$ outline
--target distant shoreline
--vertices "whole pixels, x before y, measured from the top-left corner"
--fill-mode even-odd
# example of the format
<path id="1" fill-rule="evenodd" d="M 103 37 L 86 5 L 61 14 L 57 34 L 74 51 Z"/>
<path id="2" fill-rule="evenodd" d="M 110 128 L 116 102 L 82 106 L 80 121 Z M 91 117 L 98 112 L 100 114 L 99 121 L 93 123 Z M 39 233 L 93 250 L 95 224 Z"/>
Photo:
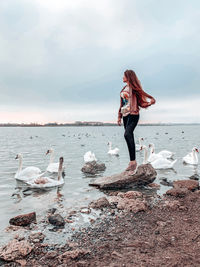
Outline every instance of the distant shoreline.
<path id="1" fill-rule="evenodd" d="M 68 127 L 75 126 L 73 127 L 92 126 L 94 127 L 99 126 L 118 126 L 117 123 L 112 123 L 94 122 L 76 122 L 74 123 L 62 123 L 64 124 L 54 123 L 38 124 L 34 123 L 26 124 L 8 123 L 2 123 L 1 122 L 0 127 Z M 139 123 L 138 126 L 171 126 L 180 125 L 178 126 L 185 125 L 200 125 L 200 123 L 143 123 Z"/>

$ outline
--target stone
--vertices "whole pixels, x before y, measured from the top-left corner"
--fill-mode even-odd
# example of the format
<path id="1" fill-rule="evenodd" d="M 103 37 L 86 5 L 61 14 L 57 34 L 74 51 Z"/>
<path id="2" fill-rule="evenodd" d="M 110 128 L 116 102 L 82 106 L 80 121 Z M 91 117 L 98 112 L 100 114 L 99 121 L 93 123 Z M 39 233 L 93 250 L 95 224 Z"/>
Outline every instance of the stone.
<path id="1" fill-rule="evenodd" d="M 185 197 L 189 192 L 189 190 L 185 188 L 180 188 L 176 187 L 178 188 L 173 188 L 167 191 L 165 194 L 168 195 L 176 197 Z"/>
<path id="2" fill-rule="evenodd" d="M 160 187 L 160 185 L 155 183 L 150 183 L 152 184 L 147 185 L 152 188 L 159 189 Z"/>
<path id="3" fill-rule="evenodd" d="M 75 249 L 77 250 L 67 251 L 65 252 L 59 256 L 58 257 L 59 261 L 65 263 L 66 263 L 70 260 L 76 260 L 76 259 L 89 253 L 90 252 L 89 250 L 81 249 Z"/>
<path id="4" fill-rule="evenodd" d="M 19 215 L 10 219 L 9 222 L 11 225 L 20 226 L 27 226 L 31 224 L 32 222 L 36 222 L 36 213 L 34 212 L 30 213 L 21 215 Z"/>
<path id="5" fill-rule="evenodd" d="M 41 232 L 37 232 L 35 233 L 31 233 L 29 237 L 30 242 L 36 243 L 39 242 L 43 242 L 43 241 L 45 237 L 45 235 Z"/>
<path id="6" fill-rule="evenodd" d="M 183 188 L 187 189 L 191 191 L 193 191 L 197 189 L 199 189 L 199 182 L 195 180 L 177 180 L 179 181 L 174 181 L 173 184 L 174 188 Z"/>
<path id="7" fill-rule="evenodd" d="M 105 164 L 103 163 L 98 163 L 95 161 L 91 161 L 93 162 L 89 162 L 85 163 L 85 164 L 81 169 L 82 172 L 91 174 L 95 174 L 100 171 L 104 171 L 106 168 Z"/>
<path id="8" fill-rule="evenodd" d="M 87 207 L 81 207 L 80 211 L 81 213 L 90 214 L 91 213 L 91 209 Z"/>
<path id="9" fill-rule="evenodd" d="M 11 261 L 19 259 L 21 259 L 27 255 L 31 252 L 33 248 L 31 246 L 29 242 L 22 240 L 24 241 L 19 241 L 15 239 L 11 241 L 7 244 L 7 245 L 0 248 L 0 258 L 6 261 Z"/>
<path id="10" fill-rule="evenodd" d="M 102 177 L 97 179 L 94 181 L 90 182 L 89 186 L 95 186 L 102 189 L 120 189 L 130 187 L 131 185 L 142 186 L 152 183 L 155 179 L 157 174 L 156 170 L 153 168 L 151 164 L 141 164 L 143 165 L 139 165 L 137 171 L 134 175 L 130 175 L 129 172 L 124 171 L 124 172 L 110 176 L 106 177 Z"/>
<path id="11" fill-rule="evenodd" d="M 167 200 L 164 202 L 164 206 L 172 210 L 176 210 L 179 209 L 180 206 L 180 202 L 176 200 L 170 201 L 171 200 Z"/>
<path id="12" fill-rule="evenodd" d="M 143 196 L 141 192 L 135 191 L 129 191 L 125 193 L 120 192 L 117 196 L 113 196 L 109 197 L 109 201 L 111 206 L 114 203 L 119 210 L 123 210 L 131 212 L 136 213 L 140 211 L 146 211 L 148 207 L 146 200 L 143 199 Z"/>
<path id="13" fill-rule="evenodd" d="M 89 205 L 89 207 L 95 209 L 100 209 L 106 207 L 108 207 L 110 204 L 107 198 L 105 197 L 103 197 L 98 199 L 94 201 L 92 201 Z"/>
<path id="14" fill-rule="evenodd" d="M 55 215 L 50 215 L 48 218 L 49 223 L 53 224 L 51 225 L 59 226 L 63 226 L 65 225 L 65 221 L 63 217 L 59 214 L 53 214 Z"/>

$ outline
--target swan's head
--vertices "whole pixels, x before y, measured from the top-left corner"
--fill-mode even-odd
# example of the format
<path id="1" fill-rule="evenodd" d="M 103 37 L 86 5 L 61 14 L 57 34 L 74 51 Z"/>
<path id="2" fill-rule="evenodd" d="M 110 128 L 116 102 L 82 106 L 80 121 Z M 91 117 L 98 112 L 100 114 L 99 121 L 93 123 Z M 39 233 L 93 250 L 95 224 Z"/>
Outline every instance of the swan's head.
<path id="1" fill-rule="evenodd" d="M 48 151 L 47 149 L 46 155 L 47 155 L 51 153 L 53 153 L 53 149 L 51 147 Z"/>
<path id="2" fill-rule="evenodd" d="M 144 141 L 144 138 L 142 137 L 139 138 L 140 141 Z"/>
<path id="3" fill-rule="evenodd" d="M 142 145 L 140 149 L 141 150 L 147 150 L 147 146 L 143 145 Z"/>
<path id="4" fill-rule="evenodd" d="M 63 164 L 64 160 L 64 158 L 62 157 L 59 158 L 59 163 L 62 164 Z"/>
<path id="5" fill-rule="evenodd" d="M 199 153 L 199 150 L 195 147 L 191 150 L 196 152 Z"/>
<path id="6" fill-rule="evenodd" d="M 107 144 L 107 145 L 111 145 L 112 144 L 109 140 Z"/>
<path id="7" fill-rule="evenodd" d="M 16 155 L 15 159 L 18 159 L 22 158 L 22 153 L 21 155 L 20 153 Z"/>

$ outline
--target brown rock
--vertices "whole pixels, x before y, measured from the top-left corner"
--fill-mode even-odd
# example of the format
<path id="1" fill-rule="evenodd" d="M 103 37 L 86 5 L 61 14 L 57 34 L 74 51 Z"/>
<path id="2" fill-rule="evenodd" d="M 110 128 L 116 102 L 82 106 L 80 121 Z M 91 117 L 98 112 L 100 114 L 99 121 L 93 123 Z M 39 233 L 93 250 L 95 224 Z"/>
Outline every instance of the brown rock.
<path id="1" fill-rule="evenodd" d="M 104 207 L 108 207 L 110 205 L 108 199 L 105 197 L 101 197 L 103 198 L 100 198 L 96 200 L 91 202 L 89 206 L 91 208 L 96 209 L 100 209 Z"/>
<path id="2" fill-rule="evenodd" d="M 199 189 L 199 182 L 195 180 L 177 180 L 179 181 L 174 181 L 173 184 L 174 188 L 183 188 L 187 189 L 191 191 L 193 191 L 197 189 Z"/>
<path id="3" fill-rule="evenodd" d="M 180 205 L 180 202 L 176 200 L 170 201 L 171 200 L 166 200 L 164 204 L 164 206 L 172 210 L 176 210 L 179 209 Z"/>
<path id="4" fill-rule="evenodd" d="M 35 243 L 38 242 L 42 242 L 44 240 L 45 236 L 42 232 L 38 232 L 30 234 L 29 239 L 30 241 Z"/>
<path id="5" fill-rule="evenodd" d="M 185 197 L 189 192 L 189 190 L 185 188 L 180 188 L 176 187 L 178 188 L 173 188 L 167 191 L 166 194 L 166 195 L 170 195 L 176 197 Z"/>
<path id="6" fill-rule="evenodd" d="M 157 174 L 155 170 L 152 166 L 151 164 L 143 164 L 138 166 L 137 172 L 133 175 L 128 174 L 128 172 L 124 171 L 124 172 L 107 177 L 102 177 L 97 179 L 93 182 L 90 183 L 91 186 L 96 186 L 103 189 L 114 189 L 125 188 L 131 185 L 146 185 L 152 183 L 155 179 Z"/>
<path id="7" fill-rule="evenodd" d="M 29 225 L 33 222 L 36 222 L 36 213 L 34 212 L 30 213 L 21 215 L 19 215 L 10 219 L 9 222 L 10 224 L 18 226 L 25 226 Z"/>
<path id="8" fill-rule="evenodd" d="M 87 250 L 81 249 L 77 249 L 72 251 L 67 251 L 62 254 L 58 257 L 59 261 L 64 262 L 62 263 L 67 263 L 68 260 L 74 260 L 84 255 L 89 253 L 91 251 Z"/>
<path id="9" fill-rule="evenodd" d="M 104 163 L 98 163 L 94 161 L 90 162 L 87 162 L 81 169 L 82 172 L 91 174 L 95 174 L 99 171 L 103 171 L 107 168 L 106 167 Z"/>
<path id="10" fill-rule="evenodd" d="M 0 258 L 6 261 L 11 261 L 15 260 L 20 259 L 27 255 L 31 252 L 33 248 L 31 247 L 29 242 L 22 240 L 24 241 L 19 241 L 15 239 L 11 241 L 7 244 L 7 245 L 0 248 Z"/>
<path id="11" fill-rule="evenodd" d="M 142 198 L 143 196 L 144 195 L 140 192 L 136 191 L 129 191 L 123 194 L 125 195 L 122 197 L 130 199 Z"/>
<path id="12" fill-rule="evenodd" d="M 160 187 L 160 185 L 155 183 L 150 183 L 152 184 L 147 185 L 152 188 L 159 189 Z"/>
<path id="13" fill-rule="evenodd" d="M 136 213 L 140 211 L 146 211 L 147 209 L 147 202 L 145 200 L 133 199 L 122 198 L 118 200 L 117 208 L 121 210 L 125 210 L 131 212 Z"/>

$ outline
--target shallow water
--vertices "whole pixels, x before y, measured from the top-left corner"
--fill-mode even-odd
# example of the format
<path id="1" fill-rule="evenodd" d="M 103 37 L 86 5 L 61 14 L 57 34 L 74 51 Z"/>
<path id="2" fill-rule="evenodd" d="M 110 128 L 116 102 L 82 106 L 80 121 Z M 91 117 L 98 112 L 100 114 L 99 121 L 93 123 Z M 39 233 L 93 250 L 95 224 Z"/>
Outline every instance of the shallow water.
<path id="1" fill-rule="evenodd" d="M 94 187 L 88 187 L 89 181 L 95 177 L 88 177 L 81 172 L 81 167 L 84 165 L 83 158 L 84 153 L 90 150 L 94 152 L 98 160 L 106 164 L 106 171 L 96 176 L 109 175 L 123 171 L 127 166 L 129 160 L 127 147 L 123 135 L 124 131 L 123 127 L 114 126 L 88 127 L 83 127 L 48 127 L 44 128 L 38 127 L 26 127 L 28 128 L 16 127 L 0 128 L 0 159 L 1 163 L 0 168 L 0 233 L 1 243 L 5 240 L 6 233 L 3 231 L 9 224 L 9 219 L 14 216 L 23 213 L 35 211 L 38 217 L 42 217 L 44 213 L 50 208 L 55 207 L 66 213 L 70 210 L 78 210 L 82 207 L 87 205 L 92 199 L 96 199 L 105 194 Z M 162 178 L 166 178 L 170 181 L 187 178 L 194 174 L 198 174 L 200 169 L 199 165 L 196 167 L 183 164 L 181 159 L 195 146 L 200 147 L 200 125 L 174 125 L 172 126 L 138 126 L 135 131 L 135 136 L 136 140 L 140 137 L 144 137 L 144 144 L 154 143 L 157 152 L 163 149 L 167 149 L 176 153 L 174 159 L 178 159 L 173 170 L 157 170 L 158 175 L 155 183 L 160 183 Z M 65 182 L 58 195 L 56 189 L 45 191 L 32 191 L 22 192 L 26 188 L 25 184 L 17 182 L 14 178 L 15 173 L 18 167 L 18 161 L 14 159 L 17 153 L 22 153 L 24 158 L 23 163 L 23 167 L 32 166 L 38 166 L 43 172 L 46 168 L 49 161 L 49 156 L 44 154 L 51 146 L 55 151 L 55 161 L 57 162 L 60 156 L 64 156 L 65 173 L 66 171 Z M 120 150 L 120 157 L 107 155 L 108 148 L 107 143 L 109 141 L 113 142 L 113 147 L 117 146 Z M 143 152 L 137 152 L 137 159 L 140 164 L 143 160 Z M 162 185 L 158 193 L 162 194 L 170 188 Z M 81 220 L 88 220 L 83 215 Z"/>

